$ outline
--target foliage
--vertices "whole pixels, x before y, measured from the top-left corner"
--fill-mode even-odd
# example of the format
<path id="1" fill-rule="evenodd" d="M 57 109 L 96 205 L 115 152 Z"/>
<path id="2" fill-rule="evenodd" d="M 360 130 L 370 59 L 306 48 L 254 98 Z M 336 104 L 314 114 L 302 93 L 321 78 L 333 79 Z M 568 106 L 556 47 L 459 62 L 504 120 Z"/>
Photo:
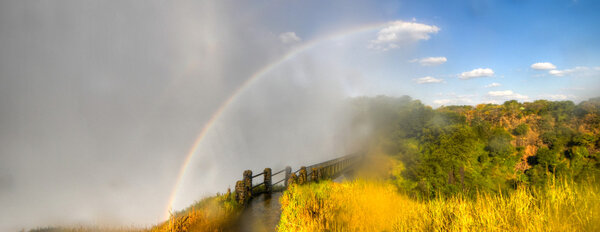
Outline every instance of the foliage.
<path id="1" fill-rule="evenodd" d="M 529 130 L 529 125 L 525 123 L 521 123 L 523 124 L 520 124 L 512 130 L 513 135 L 518 136 L 522 136 L 527 135 L 527 133 Z"/>
<path id="2" fill-rule="evenodd" d="M 507 191 L 520 183 L 528 183 L 532 185 L 545 185 L 550 178 L 559 176 L 571 178 L 580 181 L 597 176 L 600 171 L 600 163 L 597 158 L 600 151 L 600 98 L 592 99 L 576 105 L 570 101 L 560 101 L 556 102 L 544 100 L 522 103 L 512 100 L 501 105 L 483 104 L 475 107 L 467 106 L 448 106 L 434 109 L 406 96 L 399 98 L 380 96 L 374 98 L 362 97 L 355 100 L 357 122 L 372 124 L 373 132 L 370 150 L 375 149 L 397 159 L 402 165 L 401 177 L 404 181 L 401 187 L 406 191 L 420 194 L 425 197 L 434 197 L 438 195 L 451 195 L 460 192 L 466 195 L 472 195 L 478 191 L 489 192 Z"/>

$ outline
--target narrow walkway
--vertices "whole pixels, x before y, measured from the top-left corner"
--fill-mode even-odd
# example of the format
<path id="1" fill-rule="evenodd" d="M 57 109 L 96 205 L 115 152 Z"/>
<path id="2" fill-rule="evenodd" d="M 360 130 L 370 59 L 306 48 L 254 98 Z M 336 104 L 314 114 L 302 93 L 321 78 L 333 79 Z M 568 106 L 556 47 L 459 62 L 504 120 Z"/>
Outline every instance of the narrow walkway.
<path id="1" fill-rule="evenodd" d="M 268 232 L 275 231 L 281 214 L 281 207 L 279 199 L 283 192 L 275 192 L 270 195 L 268 194 L 262 194 L 252 199 L 248 204 L 242 213 L 235 231 L 248 232 Z"/>

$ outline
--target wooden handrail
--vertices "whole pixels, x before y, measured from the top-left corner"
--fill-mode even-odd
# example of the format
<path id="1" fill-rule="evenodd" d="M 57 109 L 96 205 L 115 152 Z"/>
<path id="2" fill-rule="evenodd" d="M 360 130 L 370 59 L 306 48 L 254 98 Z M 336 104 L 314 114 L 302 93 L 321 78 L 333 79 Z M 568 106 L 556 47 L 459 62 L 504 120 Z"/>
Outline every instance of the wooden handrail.
<path id="1" fill-rule="evenodd" d="M 284 169 L 281 170 L 277 172 L 272 174 L 272 176 L 282 173 L 286 170 Z"/>
<path id="2" fill-rule="evenodd" d="M 252 176 L 252 178 L 254 178 L 260 176 L 264 174 L 264 172 L 260 172 L 262 173 L 258 173 L 257 175 Z"/>
<path id="3" fill-rule="evenodd" d="M 324 178 L 334 178 L 339 175 L 346 172 L 349 168 L 353 167 L 357 160 L 363 157 L 360 153 L 354 153 L 305 167 L 303 166 L 299 169 L 293 172 L 289 166 L 284 169 L 272 174 L 270 168 L 266 168 L 263 172 L 253 175 L 251 170 L 244 171 L 243 180 L 236 183 L 235 195 L 237 200 L 240 204 L 244 205 L 252 198 L 254 194 L 271 193 L 274 186 L 283 182 L 284 184 L 284 189 L 286 189 L 290 183 L 304 184 L 305 183 L 317 181 Z M 272 183 L 272 176 L 285 172 L 285 177 L 277 182 Z M 252 179 L 263 175 L 264 180 L 256 185 L 252 185 Z M 265 187 L 264 191 L 253 193 L 253 190 L 262 185 Z"/>
<path id="4" fill-rule="evenodd" d="M 259 184 L 253 186 L 252 189 L 253 189 L 261 185 L 262 185 L 266 184 L 263 182 Z"/>

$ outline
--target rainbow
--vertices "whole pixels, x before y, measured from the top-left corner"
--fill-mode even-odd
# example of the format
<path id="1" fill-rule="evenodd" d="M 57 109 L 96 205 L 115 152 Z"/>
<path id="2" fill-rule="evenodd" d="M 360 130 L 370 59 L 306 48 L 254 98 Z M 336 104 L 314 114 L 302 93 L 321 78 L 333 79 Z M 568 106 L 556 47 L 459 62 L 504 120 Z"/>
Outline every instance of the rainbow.
<path id="1" fill-rule="evenodd" d="M 276 60 L 263 67 L 249 77 L 224 101 L 212 115 L 200 132 L 189 151 L 181 167 L 167 205 L 165 218 L 168 219 L 174 203 L 182 181 L 185 175 L 189 164 L 200 146 L 201 142 L 213 125 L 229 105 L 235 101 L 242 92 L 254 83 L 261 77 L 273 70 L 280 65 L 292 59 L 298 55 L 310 49 L 323 42 L 338 39 L 355 34 L 362 33 L 380 28 L 386 25 L 388 23 L 379 23 L 367 24 L 352 28 L 340 31 L 312 40 L 294 48 Z"/>

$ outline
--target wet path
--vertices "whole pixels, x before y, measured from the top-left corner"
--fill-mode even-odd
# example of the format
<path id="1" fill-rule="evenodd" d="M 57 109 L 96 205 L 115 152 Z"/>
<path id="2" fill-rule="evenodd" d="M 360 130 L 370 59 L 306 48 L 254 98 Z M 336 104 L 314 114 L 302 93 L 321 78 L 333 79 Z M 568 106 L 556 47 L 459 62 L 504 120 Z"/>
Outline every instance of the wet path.
<path id="1" fill-rule="evenodd" d="M 240 217 L 236 230 L 244 232 L 268 232 L 275 231 L 281 214 L 281 206 L 279 200 L 283 192 L 275 192 L 270 195 L 268 194 L 262 194 L 259 196 L 252 199 Z"/>

